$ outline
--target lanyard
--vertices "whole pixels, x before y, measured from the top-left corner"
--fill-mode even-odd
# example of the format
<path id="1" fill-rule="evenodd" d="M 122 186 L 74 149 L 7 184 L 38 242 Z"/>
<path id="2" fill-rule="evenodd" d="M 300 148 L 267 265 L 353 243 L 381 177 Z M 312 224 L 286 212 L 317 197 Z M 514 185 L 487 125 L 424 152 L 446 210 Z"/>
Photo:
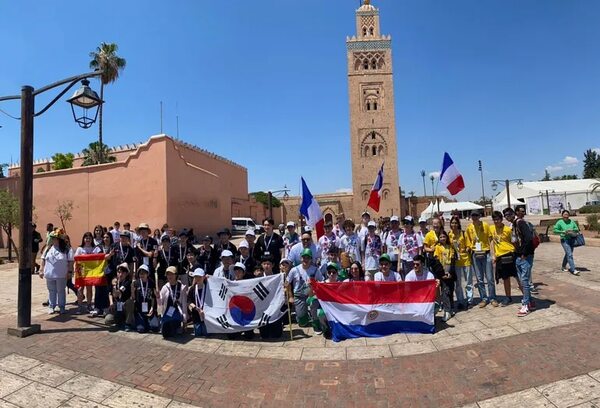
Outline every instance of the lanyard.
<path id="1" fill-rule="evenodd" d="M 122 243 L 119 243 L 120 247 L 120 252 L 121 260 L 124 261 L 125 261 L 128 256 L 129 252 L 129 249 L 127 249 L 127 251 L 124 256 L 123 253 L 123 248 Z"/>
<path id="2" fill-rule="evenodd" d="M 271 234 L 270 239 L 267 243 L 266 236 L 266 235 L 264 236 L 265 250 L 265 251 L 269 251 L 269 247 L 273 239 L 274 235 L 275 234 Z"/>
<path id="3" fill-rule="evenodd" d="M 179 293 L 178 292 L 178 284 L 174 285 L 176 286 L 174 294 L 169 283 L 167 287 L 168 288 L 169 294 L 169 295 L 173 301 L 174 305 L 177 302 Z"/>
<path id="4" fill-rule="evenodd" d="M 169 252 L 168 259 L 165 253 L 164 248 L 161 249 L 163 256 L 163 258 L 167 261 L 167 265 L 171 264 L 170 263 L 171 257 L 171 247 L 169 247 Z"/>
<path id="5" fill-rule="evenodd" d="M 182 249 L 181 251 L 182 246 L 180 244 L 179 247 L 180 248 L 179 255 L 179 260 L 180 264 L 186 257 L 187 253 L 187 246 L 183 247 L 186 249 L 183 252 L 183 258 L 181 255 Z"/>
<path id="6" fill-rule="evenodd" d="M 203 308 L 205 295 L 205 290 L 203 286 L 202 292 L 202 296 L 199 296 L 198 289 L 198 285 L 196 285 L 195 290 L 196 307 Z"/>
<path id="7" fill-rule="evenodd" d="M 146 287 L 144 288 L 143 282 L 140 278 L 140 289 L 142 293 L 142 298 L 145 302 L 146 298 L 146 296 L 148 292 L 148 290 L 149 282 L 146 282 Z"/>
<path id="8" fill-rule="evenodd" d="M 148 250 L 149 238 L 145 240 L 141 240 L 141 242 L 143 246 L 145 251 L 147 251 Z"/>

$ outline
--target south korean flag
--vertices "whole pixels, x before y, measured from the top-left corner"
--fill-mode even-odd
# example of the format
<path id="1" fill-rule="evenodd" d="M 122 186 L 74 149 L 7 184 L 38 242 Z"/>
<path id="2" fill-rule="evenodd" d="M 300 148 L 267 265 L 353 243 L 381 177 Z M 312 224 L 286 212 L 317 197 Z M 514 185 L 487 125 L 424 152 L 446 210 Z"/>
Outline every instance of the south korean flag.
<path id="1" fill-rule="evenodd" d="M 231 333 L 249 330 L 260 327 L 279 320 L 286 312 L 285 302 L 284 279 L 283 274 L 237 281 L 232 281 L 222 278 L 210 277 L 207 281 L 207 289 L 204 306 L 205 322 L 208 333 Z"/>

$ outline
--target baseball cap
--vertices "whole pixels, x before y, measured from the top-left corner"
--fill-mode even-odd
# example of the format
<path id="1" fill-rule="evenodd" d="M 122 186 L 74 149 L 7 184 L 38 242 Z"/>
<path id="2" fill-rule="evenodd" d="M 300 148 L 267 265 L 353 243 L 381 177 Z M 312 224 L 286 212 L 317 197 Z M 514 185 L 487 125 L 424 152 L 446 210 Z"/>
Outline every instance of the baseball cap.
<path id="1" fill-rule="evenodd" d="M 246 271 L 246 267 L 243 263 L 239 262 L 236 262 L 233 267 L 234 271 L 236 269 L 243 269 L 241 270 Z"/>
<path id="2" fill-rule="evenodd" d="M 390 263 L 391 263 L 391 259 L 389 255 L 388 254 L 384 254 L 379 257 L 379 262 L 381 263 L 382 261 L 386 261 Z"/>
<path id="3" fill-rule="evenodd" d="M 202 277 L 205 276 L 205 271 L 201 268 L 197 268 L 192 272 L 189 274 L 193 277 L 198 276 Z"/>
<path id="4" fill-rule="evenodd" d="M 327 270 L 334 269 L 337 271 L 340 269 L 338 264 L 334 262 L 331 262 L 327 263 Z"/>
<path id="5" fill-rule="evenodd" d="M 287 222 L 286 226 L 289 227 L 294 227 L 296 226 L 294 222 L 292 221 L 288 221 L 290 222 Z"/>
<path id="6" fill-rule="evenodd" d="M 121 231 L 120 234 L 121 237 L 125 237 L 130 238 L 130 234 L 129 231 L 123 230 L 125 231 Z"/>
<path id="7" fill-rule="evenodd" d="M 220 257 L 222 258 L 225 257 L 233 257 L 233 253 L 229 250 L 223 250 L 221 253 Z"/>
<path id="8" fill-rule="evenodd" d="M 256 236 L 254 229 L 248 229 L 245 234 L 247 236 Z"/>
<path id="9" fill-rule="evenodd" d="M 124 263 L 119 264 L 117 268 L 117 270 L 120 269 L 124 269 L 128 272 L 130 271 L 129 268 L 128 264 L 126 262 L 122 262 Z"/>
<path id="10" fill-rule="evenodd" d="M 292 261 L 286 258 L 282 258 L 280 262 L 280 265 L 284 263 L 288 263 L 290 265 L 294 264 L 292 262 Z"/>
<path id="11" fill-rule="evenodd" d="M 161 242 L 170 242 L 171 240 L 169 236 L 167 235 L 163 235 L 161 239 Z"/>
<path id="12" fill-rule="evenodd" d="M 166 273 L 170 273 L 177 274 L 177 267 L 173 266 L 170 266 L 166 268 Z"/>
<path id="13" fill-rule="evenodd" d="M 241 241 L 238 247 L 238 249 L 245 248 L 249 249 L 249 245 L 247 241 L 246 240 L 242 240 L 244 241 Z"/>
<path id="14" fill-rule="evenodd" d="M 203 241 L 207 241 L 212 242 L 212 237 L 208 235 L 207 235 L 203 237 L 202 240 Z"/>
<path id="15" fill-rule="evenodd" d="M 218 231 L 217 235 L 219 236 L 224 234 L 230 236 L 231 236 L 231 233 L 229 229 L 228 228 L 224 228 L 219 231 Z"/>
<path id="16" fill-rule="evenodd" d="M 390 222 L 399 222 L 399 217 L 394 215 L 394 217 L 393 215 L 390 219 Z"/>
<path id="17" fill-rule="evenodd" d="M 369 227 L 375 227 L 376 229 L 377 225 L 375 222 L 375 221 L 369 221 L 367 225 Z"/>
<path id="18" fill-rule="evenodd" d="M 414 218 L 411 216 L 409 215 L 403 218 L 403 224 L 408 225 L 414 225 Z"/>
<path id="19" fill-rule="evenodd" d="M 301 257 L 303 257 L 307 256 L 312 258 L 313 255 L 311 249 L 307 248 L 304 248 L 301 253 Z"/>
<path id="20" fill-rule="evenodd" d="M 148 265 L 143 264 L 138 267 L 138 272 L 142 271 L 146 271 L 144 272 L 149 273 L 149 269 Z"/>
<path id="21" fill-rule="evenodd" d="M 370 216 L 370 213 L 366 211 L 364 211 L 361 215 L 362 217 L 367 216 L 371 217 Z"/>
<path id="22" fill-rule="evenodd" d="M 185 228 L 181 230 L 178 235 L 179 237 L 183 236 L 187 236 L 189 232 L 189 230 Z"/>
<path id="23" fill-rule="evenodd" d="M 312 227 L 307 225 L 307 226 L 304 227 L 304 232 L 312 232 Z"/>
<path id="24" fill-rule="evenodd" d="M 426 224 L 427 223 L 427 219 L 424 217 L 420 217 L 419 220 L 419 224 L 424 223 Z"/>

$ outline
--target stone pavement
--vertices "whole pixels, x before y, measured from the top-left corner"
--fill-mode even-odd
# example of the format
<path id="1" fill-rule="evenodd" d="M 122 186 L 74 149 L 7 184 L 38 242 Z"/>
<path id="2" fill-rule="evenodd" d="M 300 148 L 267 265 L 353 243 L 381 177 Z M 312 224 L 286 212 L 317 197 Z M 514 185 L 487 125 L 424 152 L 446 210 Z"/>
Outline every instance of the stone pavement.
<path id="1" fill-rule="evenodd" d="M 85 317 L 45 315 L 40 303 L 46 295 L 44 283 L 34 276 L 34 320 L 42 324 L 43 333 L 24 339 L 8 338 L 4 328 L 14 325 L 16 270 L 13 266 L 0 266 L 3 283 L 0 290 L 0 357 L 16 354 L 117 384 L 129 393 L 135 390 L 171 400 L 203 406 L 275 406 L 284 403 L 295 406 L 337 405 L 356 406 L 417 406 L 450 407 L 478 403 L 480 407 L 488 406 L 486 400 L 504 395 L 514 401 L 514 393 L 523 397 L 517 405 L 523 406 L 535 393 L 546 389 L 544 385 L 600 370 L 600 341 L 600 304 L 597 289 L 592 286 L 598 276 L 600 249 L 584 248 L 575 251 L 578 265 L 589 270 L 576 277 L 559 272 L 562 249 L 555 243 L 541 245 L 536 254 L 534 280 L 540 284 L 540 309 L 523 319 L 516 318 L 516 307 L 475 309 L 460 313 L 446 325 L 438 324 L 438 334 L 409 336 L 401 335 L 334 344 L 308 332 L 296 331 L 293 343 L 285 335 L 281 342 L 230 342 L 218 339 L 205 340 L 185 338 L 176 342 L 164 341 L 160 336 L 118 332 L 110 333 L 99 321 Z M 572 406 L 545 396 L 554 406 Z M 107 402 L 90 399 L 97 404 Z M 60 406 L 61 402 L 45 406 Z M 0 395 L 4 387 L 0 382 Z"/>

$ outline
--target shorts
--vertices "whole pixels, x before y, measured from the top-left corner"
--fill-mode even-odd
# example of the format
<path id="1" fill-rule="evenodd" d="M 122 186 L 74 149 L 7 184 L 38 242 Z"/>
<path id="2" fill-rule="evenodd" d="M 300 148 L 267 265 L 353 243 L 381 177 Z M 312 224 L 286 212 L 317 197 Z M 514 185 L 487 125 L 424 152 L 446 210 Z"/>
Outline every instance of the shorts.
<path id="1" fill-rule="evenodd" d="M 505 280 L 511 277 L 517 278 L 517 271 L 515 263 L 515 258 L 514 253 L 511 253 L 496 257 L 496 283 L 499 283 L 500 279 Z"/>

